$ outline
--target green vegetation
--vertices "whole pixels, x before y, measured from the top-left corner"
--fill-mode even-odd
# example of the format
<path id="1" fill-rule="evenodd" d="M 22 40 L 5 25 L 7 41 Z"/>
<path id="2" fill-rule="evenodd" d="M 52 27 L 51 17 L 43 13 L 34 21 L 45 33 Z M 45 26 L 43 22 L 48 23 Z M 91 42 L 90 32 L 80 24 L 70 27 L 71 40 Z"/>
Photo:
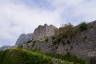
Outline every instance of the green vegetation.
<path id="1" fill-rule="evenodd" d="M 56 44 L 62 43 L 63 45 L 72 43 L 69 41 L 73 38 L 71 37 L 75 37 L 74 36 L 77 32 L 77 31 L 72 24 L 67 24 L 63 27 L 58 28 L 60 29 L 55 30 L 55 34 L 56 35 L 52 36 L 53 41 L 53 45 Z M 66 41 L 65 43 L 64 39 L 68 39 L 67 43 Z"/>
<path id="2" fill-rule="evenodd" d="M 63 37 L 70 37 L 71 35 L 71 37 L 76 34 L 77 31 L 75 30 L 73 25 L 71 24 L 67 24 L 63 27 L 60 27 L 58 31 L 58 34 L 61 35 L 61 34 L 65 36 Z"/>
<path id="3" fill-rule="evenodd" d="M 84 22 L 82 22 L 82 23 L 75 27 L 72 24 L 67 24 L 64 26 L 59 28 L 60 28 L 55 30 L 55 35 L 54 36 L 52 36 L 52 39 L 53 39 L 53 45 L 52 46 L 54 45 L 58 45 L 59 43 L 62 43 L 63 45 L 69 44 L 69 45 L 71 44 L 71 40 L 72 40 L 72 38 L 74 38 L 74 37 L 77 33 L 79 33 L 79 31 L 84 31 L 84 30 L 88 29 L 88 24 Z M 83 38 L 86 39 L 87 37 Z M 77 27 L 80 27 L 77 29 Z M 67 41 L 65 41 L 65 38 Z M 79 29 L 79 30 L 78 29 Z"/>
<path id="4" fill-rule="evenodd" d="M 0 52 L 0 64 L 49 64 L 51 60 L 52 59 L 44 55 L 42 55 L 38 53 L 25 50 L 17 49 L 7 49 L 9 50 L 1 51 Z"/>
<path id="5" fill-rule="evenodd" d="M 78 31 L 76 28 L 76 26 L 75 28 L 72 24 L 68 23 L 70 24 L 66 24 L 65 26 L 61 27 L 60 28 L 55 30 L 55 36 L 62 35 L 63 35 L 63 38 L 73 37 Z M 78 25 L 78 26 L 81 31 L 86 30 L 88 28 L 88 24 L 85 22 L 83 22 Z"/>
<path id="6" fill-rule="evenodd" d="M 67 61 L 65 61 L 64 64 L 71 64 Z"/>
<path id="7" fill-rule="evenodd" d="M 45 41 L 48 42 L 48 37 L 47 38 L 46 36 Z"/>
<path id="8" fill-rule="evenodd" d="M 55 59 L 56 63 L 59 64 L 89 64 L 89 62 L 85 60 L 83 60 L 80 58 L 79 58 L 76 56 L 69 53 L 67 53 L 63 55 L 52 53 L 43 53 L 39 50 L 41 49 L 28 50 L 22 49 L 24 44 L 28 45 L 26 44 L 33 42 L 33 46 L 32 44 L 33 47 L 35 43 L 39 41 L 44 41 L 48 42 L 48 37 L 43 38 L 45 39 L 37 40 L 31 40 L 26 43 L 25 43 L 22 45 L 17 46 L 17 48 L 15 49 L 9 49 L 1 51 L 0 52 L 0 64 L 54 64 L 52 63 L 53 61 L 51 60 Z M 53 37 L 52 35 L 53 45 L 58 45 L 59 43 L 63 43 L 63 45 L 67 44 L 69 45 L 71 44 L 71 40 L 73 36 L 78 32 L 76 31 L 78 30 L 74 29 L 74 26 L 70 24 L 65 25 L 64 27 L 60 27 L 60 28 L 55 30 L 55 34 Z M 79 28 L 81 31 L 86 30 L 88 26 L 87 23 L 83 22 L 84 23 L 79 24 Z M 85 39 L 88 37 L 86 36 L 83 38 Z M 67 42 L 65 42 L 64 39 L 69 39 L 65 41 Z M 71 49 L 74 47 L 70 46 Z M 67 48 L 66 50 L 68 50 Z"/>
<path id="9" fill-rule="evenodd" d="M 77 56 L 72 55 L 69 53 L 62 55 L 58 54 L 46 53 L 41 53 L 38 49 L 36 50 L 35 50 L 31 51 L 33 50 L 28 50 L 16 48 L 17 49 L 9 49 L 2 51 L 0 51 L 0 64 L 53 64 L 53 62 L 56 62 L 58 64 L 73 64 L 71 63 L 75 64 L 79 63 L 77 64 L 90 64 L 86 61 L 81 59 L 76 57 Z"/>
<path id="10" fill-rule="evenodd" d="M 88 61 L 84 60 L 82 60 L 82 59 L 70 54 L 71 53 L 67 53 L 63 55 L 58 54 L 46 53 L 47 56 L 49 56 L 60 59 L 67 61 L 69 61 L 65 63 L 68 64 L 68 62 L 73 62 L 75 64 L 79 63 L 80 64 L 90 64 Z"/>
<path id="11" fill-rule="evenodd" d="M 79 27 L 81 31 L 86 30 L 88 28 L 88 24 L 84 22 L 83 22 L 79 24 Z"/>

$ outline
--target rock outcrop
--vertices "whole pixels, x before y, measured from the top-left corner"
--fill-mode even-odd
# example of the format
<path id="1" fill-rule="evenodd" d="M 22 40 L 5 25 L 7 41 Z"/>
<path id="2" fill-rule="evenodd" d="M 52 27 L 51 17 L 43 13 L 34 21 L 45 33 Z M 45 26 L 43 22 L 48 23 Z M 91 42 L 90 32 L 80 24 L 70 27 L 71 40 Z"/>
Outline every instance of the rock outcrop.
<path id="1" fill-rule="evenodd" d="M 39 24 L 38 28 L 36 28 L 32 36 L 33 36 L 33 40 L 39 40 L 43 38 L 48 37 L 54 35 L 55 32 L 53 31 L 58 28 L 54 27 L 56 26 L 50 25 L 48 26 L 46 23 L 44 26 L 40 25 Z"/>
<path id="2" fill-rule="evenodd" d="M 33 41 L 31 41 L 29 43 L 23 44 L 23 48 L 27 48 L 27 49 L 38 49 L 41 50 L 42 52 L 48 52 L 49 53 L 50 52 L 50 53 L 64 54 L 64 53 L 70 52 L 71 53 L 79 57 L 87 58 L 88 59 L 88 58 L 96 57 L 96 21 L 93 21 L 94 22 L 88 23 L 88 26 L 87 27 L 88 29 L 82 31 L 80 31 L 77 25 L 76 27 L 74 27 L 77 30 L 77 33 L 75 33 L 75 35 L 69 38 L 69 37 L 66 37 L 62 34 L 55 37 L 48 37 L 48 38 L 42 41 L 42 40 L 33 40 Z M 43 30 L 40 29 L 40 27 L 44 28 L 42 26 L 39 27 L 39 29 L 40 30 L 39 33 L 43 33 Z M 39 37 L 38 37 L 37 33 L 36 33 L 38 31 L 36 30 L 36 32 L 34 31 L 36 33 L 35 35 L 36 35 L 36 38 L 38 38 L 39 39 Z M 41 39 L 41 37 L 46 37 L 39 34 Z"/>
<path id="3" fill-rule="evenodd" d="M 34 40 L 39 40 L 44 38 L 49 37 L 53 35 L 54 35 L 55 32 L 53 31 L 58 28 L 54 27 L 56 26 L 50 25 L 48 26 L 46 23 L 44 26 L 40 25 L 35 29 L 33 33 L 27 34 L 21 34 L 16 43 L 16 45 L 21 45 L 19 44 L 26 43 L 27 41 Z"/>
<path id="4" fill-rule="evenodd" d="M 25 43 L 30 40 L 32 40 L 32 33 L 28 34 L 21 34 L 19 38 L 17 39 L 16 44 L 17 45 L 21 45 L 19 44 Z"/>

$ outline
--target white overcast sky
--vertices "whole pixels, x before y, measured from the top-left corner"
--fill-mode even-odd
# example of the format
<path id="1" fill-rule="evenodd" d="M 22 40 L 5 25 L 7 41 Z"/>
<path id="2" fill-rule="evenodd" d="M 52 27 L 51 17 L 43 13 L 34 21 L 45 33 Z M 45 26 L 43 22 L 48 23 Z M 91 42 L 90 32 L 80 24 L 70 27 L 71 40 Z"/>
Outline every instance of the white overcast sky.
<path id="1" fill-rule="evenodd" d="M 96 20 L 96 0 L 0 0 L 0 46 L 7 45 L 14 45 L 16 41 L 20 34 L 25 33 L 32 33 L 35 28 L 39 25 L 42 25 L 46 23 L 48 24 L 52 24 L 56 26 L 59 26 L 60 24 L 71 23 L 75 25 L 79 24 L 79 23 L 84 21 L 88 22 L 91 21 Z"/>

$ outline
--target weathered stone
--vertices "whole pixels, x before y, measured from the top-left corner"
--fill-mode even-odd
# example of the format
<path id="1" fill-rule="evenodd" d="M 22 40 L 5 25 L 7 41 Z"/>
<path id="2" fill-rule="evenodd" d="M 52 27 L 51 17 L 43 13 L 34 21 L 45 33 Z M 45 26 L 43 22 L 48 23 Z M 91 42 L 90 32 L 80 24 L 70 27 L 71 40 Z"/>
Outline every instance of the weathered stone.
<path id="1" fill-rule="evenodd" d="M 21 34 L 19 38 L 17 40 L 16 45 L 21 45 L 19 44 L 25 43 L 31 40 L 38 40 L 43 39 L 50 36 L 54 35 L 55 32 L 53 31 L 56 29 L 58 29 L 52 25 L 49 25 L 49 27 L 46 23 L 44 26 L 40 25 L 39 27 L 38 25 L 38 29 L 37 27 L 34 32 L 33 31 L 33 35 L 32 33 L 26 34 Z"/>
<path id="2" fill-rule="evenodd" d="M 16 45 L 20 45 L 20 44 L 28 42 L 30 40 L 32 40 L 32 33 L 28 34 L 21 34 L 19 38 L 17 39 L 16 44 Z"/>
<path id="3" fill-rule="evenodd" d="M 42 25 L 38 26 L 38 28 L 36 28 L 32 36 L 33 36 L 33 40 L 37 40 L 48 37 L 54 35 L 55 32 L 53 31 L 57 28 L 52 25 L 49 25 L 49 27 L 46 23 L 44 26 L 40 26 Z"/>
<path id="4" fill-rule="evenodd" d="M 83 31 L 79 31 L 71 38 L 63 38 L 62 36 L 62 39 L 61 37 L 62 35 L 57 36 L 56 38 L 61 38 L 64 43 L 66 44 L 64 44 L 60 41 L 57 42 L 58 44 L 55 43 L 54 45 L 54 41 L 57 39 L 53 40 L 55 39 L 52 39 L 52 37 L 48 37 L 48 41 L 44 40 L 40 41 L 36 41 L 35 43 L 33 42 L 28 43 L 28 45 L 26 45 L 22 48 L 38 49 L 39 49 L 43 52 L 56 53 L 61 54 L 65 54 L 63 53 L 69 52 L 79 57 L 87 58 L 87 59 L 92 57 L 96 57 L 96 21 L 93 22 L 88 24 L 88 29 Z M 33 34 L 34 34 L 33 39 L 35 40 L 39 39 L 40 40 L 40 39 L 45 37 L 46 36 L 50 36 L 54 34 L 53 29 L 53 27 L 51 32 L 50 33 L 51 28 L 46 25 L 43 26 L 40 26 L 35 30 Z M 48 27 L 48 31 L 46 30 Z M 70 41 L 70 43 L 67 42 Z M 94 27 L 89 27 L 92 26 Z M 34 47 L 33 45 L 34 43 Z M 50 34 L 51 33 L 53 34 Z"/>

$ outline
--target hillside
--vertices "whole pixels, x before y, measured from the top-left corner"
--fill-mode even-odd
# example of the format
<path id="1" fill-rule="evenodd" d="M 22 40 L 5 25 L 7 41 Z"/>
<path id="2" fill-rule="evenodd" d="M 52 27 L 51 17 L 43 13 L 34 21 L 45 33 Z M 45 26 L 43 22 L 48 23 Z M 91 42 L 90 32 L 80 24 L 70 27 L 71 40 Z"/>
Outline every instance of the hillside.
<path id="1" fill-rule="evenodd" d="M 69 53 L 76 56 L 84 59 L 90 60 L 92 59 L 95 63 L 96 59 L 95 61 L 96 53 L 96 21 L 92 21 L 94 22 L 88 23 L 82 22 L 82 23 L 76 26 L 74 26 L 71 24 L 67 24 L 64 26 L 60 27 L 57 29 L 55 29 L 54 34 L 54 35 L 46 37 L 48 36 L 46 36 L 40 39 L 35 40 L 33 39 L 26 42 L 23 42 L 23 44 L 17 46 L 20 46 L 21 48 L 35 50 L 33 49 L 37 49 L 44 53 L 51 53 L 55 54 L 54 53 L 63 55 L 64 54 Z M 39 34 L 38 30 L 37 29 L 36 33 L 38 32 L 38 34 Z M 43 35 L 44 32 L 41 31 Z"/>
<path id="2" fill-rule="evenodd" d="M 33 52 L 25 50 L 17 49 L 7 49 L 9 50 L 0 51 L 0 64 L 49 64 L 51 59 L 45 56 L 38 53 Z"/>
<path id="3" fill-rule="evenodd" d="M 96 62 L 96 21 L 92 21 L 94 22 L 87 23 L 83 22 L 76 26 L 74 26 L 71 24 L 65 24 L 65 25 L 58 28 L 54 27 L 53 25 L 49 25 L 49 26 L 45 24 L 44 26 L 40 25 L 35 29 L 33 33 L 26 34 L 22 34 L 18 39 L 16 43 L 16 46 L 10 47 L 10 48 L 6 50 L 0 51 L 0 64 L 89 64 L 90 61 L 92 63 L 90 64 L 95 64 Z"/>
<path id="4" fill-rule="evenodd" d="M 59 29 L 55 30 L 55 35 L 54 35 L 50 37 L 45 37 L 41 39 L 37 40 L 30 40 L 21 45 L 23 47 L 21 48 L 30 49 L 39 49 L 43 52 L 47 52 L 60 54 L 64 54 L 68 52 L 70 52 L 70 53 L 75 55 L 78 56 L 85 58 L 91 58 L 95 56 L 96 50 L 95 52 L 96 48 L 95 46 L 96 44 L 96 21 L 95 21 L 91 23 L 86 24 L 88 23 L 82 23 L 76 26 L 74 26 L 70 24 L 63 26 L 65 27 L 60 27 Z"/>
<path id="5" fill-rule="evenodd" d="M 46 54 L 42 53 L 38 51 L 33 51 L 22 49 L 9 49 L 1 51 L 0 52 L 0 64 L 75 64 L 73 63 L 78 64 L 76 63 L 83 64 L 88 64 L 88 62 L 86 62 L 80 59 L 75 57 L 76 56 L 72 56 L 69 54 L 67 54 L 63 56 L 58 55 Z M 72 62 L 69 62 L 70 61 Z"/>

